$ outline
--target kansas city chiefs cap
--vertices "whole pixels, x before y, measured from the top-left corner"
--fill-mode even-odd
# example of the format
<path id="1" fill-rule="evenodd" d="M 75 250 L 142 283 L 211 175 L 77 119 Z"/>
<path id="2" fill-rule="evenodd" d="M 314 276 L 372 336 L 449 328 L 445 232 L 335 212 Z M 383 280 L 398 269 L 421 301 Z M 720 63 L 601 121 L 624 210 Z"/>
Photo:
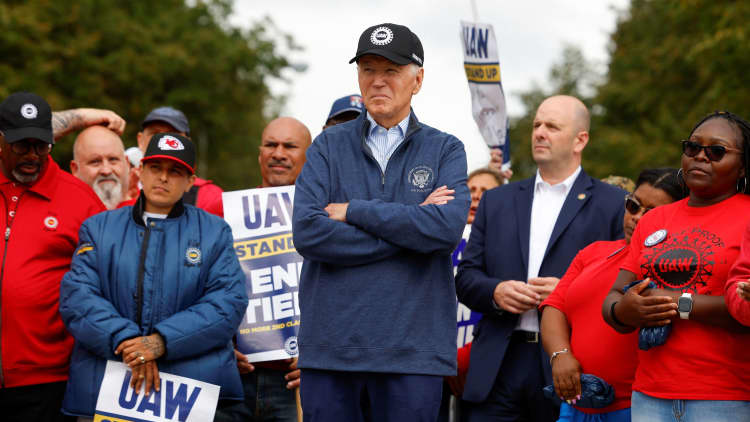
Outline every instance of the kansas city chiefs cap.
<path id="1" fill-rule="evenodd" d="M 154 135 L 149 142 L 147 149 L 141 162 L 145 162 L 156 159 L 166 159 L 174 161 L 186 167 L 191 174 L 195 173 L 194 169 L 196 156 L 194 145 L 190 139 L 176 133 L 160 133 Z"/>

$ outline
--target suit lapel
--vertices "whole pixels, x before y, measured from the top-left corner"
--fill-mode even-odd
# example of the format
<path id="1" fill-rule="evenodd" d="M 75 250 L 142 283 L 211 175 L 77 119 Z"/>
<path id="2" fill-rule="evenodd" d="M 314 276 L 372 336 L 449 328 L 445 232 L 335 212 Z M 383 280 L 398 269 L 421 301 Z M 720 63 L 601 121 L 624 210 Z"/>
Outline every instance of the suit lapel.
<path id="1" fill-rule="evenodd" d="M 518 185 L 519 189 L 516 193 L 515 204 L 516 212 L 517 232 L 519 236 L 519 242 L 522 254 L 524 267 L 526 272 L 528 271 L 529 240 L 530 234 L 530 225 L 531 209 L 533 198 L 535 177 L 532 178 L 521 181 Z"/>
<path id="2" fill-rule="evenodd" d="M 591 198 L 591 191 L 593 183 L 590 177 L 582 170 L 581 170 L 565 200 L 557 219 L 545 252 L 545 258 L 560 236 L 582 208 Z"/>

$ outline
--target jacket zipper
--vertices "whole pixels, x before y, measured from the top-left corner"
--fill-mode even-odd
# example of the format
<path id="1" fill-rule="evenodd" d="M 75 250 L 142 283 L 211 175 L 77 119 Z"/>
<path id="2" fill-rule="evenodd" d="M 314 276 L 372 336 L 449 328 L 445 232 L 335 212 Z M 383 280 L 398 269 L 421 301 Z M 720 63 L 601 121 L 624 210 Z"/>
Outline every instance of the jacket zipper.
<path id="1" fill-rule="evenodd" d="M 4 279 L 4 272 L 8 246 L 10 234 L 11 234 L 11 227 L 15 217 L 15 212 L 17 211 L 21 198 L 25 192 L 24 190 L 18 197 L 14 211 L 13 209 L 14 215 L 10 220 L 6 220 L 7 224 L 4 234 L 4 246 L 2 262 L 0 269 L 0 315 L 2 308 L 2 283 Z M 5 387 L 4 378 L 4 368 L 2 364 L 2 343 L 1 339 L 2 329 L 1 330 L 2 320 L 0 317 L 0 385 L 3 389 Z M 9 207 L 5 195 L 1 195 L 5 204 L 5 210 L 8 211 Z"/>
<path id="2" fill-rule="evenodd" d="M 150 222 L 146 225 L 144 237 L 142 244 L 142 249 L 140 255 L 137 284 L 136 301 L 137 310 L 136 311 L 136 323 L 141 329 L 143 301 L 143 283 L 145 272 L 145 263 L 147 252 L 151 229 L 149 228 L 154 227 L 155 223 L 154 222 Z"/>

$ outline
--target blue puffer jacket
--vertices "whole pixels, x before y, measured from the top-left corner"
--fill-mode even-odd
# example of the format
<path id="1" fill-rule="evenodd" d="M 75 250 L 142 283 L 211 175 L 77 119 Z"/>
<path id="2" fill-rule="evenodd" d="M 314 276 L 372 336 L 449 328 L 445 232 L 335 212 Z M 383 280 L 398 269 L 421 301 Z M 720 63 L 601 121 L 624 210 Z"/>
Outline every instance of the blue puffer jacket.
<path id="1" fill-rule="evenodd" d="M 234 251 L 231 230 L 224 221 L 192 206 L 178 202 L 165 220 L 150 219 L 146 227 L 142 220 L 142 196 L 134 206 L 95 215 L 84 222 L 79 232 L 79 245 L 73 258 L 71 269 L 61 281 L 60 312 L 65 324 L 75 339 L 63 409 L 66 414 L 89 416 L 93 415 L 107 360 L 121 361 L 122 357 L 114 354 L 116 348 L 124 340 L 157 332 L 166 340 L 166 354 L 156 361 L 160 371 L 187 377 L 219 385 L 221 399 L 242 399 L 243 392 L 231 341 L 249 302 L 244 287 L 244 276 Z"/>

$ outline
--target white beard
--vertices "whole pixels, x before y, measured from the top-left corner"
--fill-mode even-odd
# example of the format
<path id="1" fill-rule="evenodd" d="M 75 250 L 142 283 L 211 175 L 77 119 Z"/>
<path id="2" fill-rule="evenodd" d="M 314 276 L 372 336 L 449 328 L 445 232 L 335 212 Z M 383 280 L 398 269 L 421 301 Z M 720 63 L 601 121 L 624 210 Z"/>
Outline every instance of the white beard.
<path id="1" fill-rule="evenodd" d="M 108 210 L 115 209 L 120 202 L 122 202 L 123 196 L 123 186 L 119 179 L 111 175 L 109 176 L 99 176 L 96 178 L 92 187 L 97 195 L 104 204 Z M 107 179 L 115 183 L 100 184 L 101 181 L 106 181 Z"/>

